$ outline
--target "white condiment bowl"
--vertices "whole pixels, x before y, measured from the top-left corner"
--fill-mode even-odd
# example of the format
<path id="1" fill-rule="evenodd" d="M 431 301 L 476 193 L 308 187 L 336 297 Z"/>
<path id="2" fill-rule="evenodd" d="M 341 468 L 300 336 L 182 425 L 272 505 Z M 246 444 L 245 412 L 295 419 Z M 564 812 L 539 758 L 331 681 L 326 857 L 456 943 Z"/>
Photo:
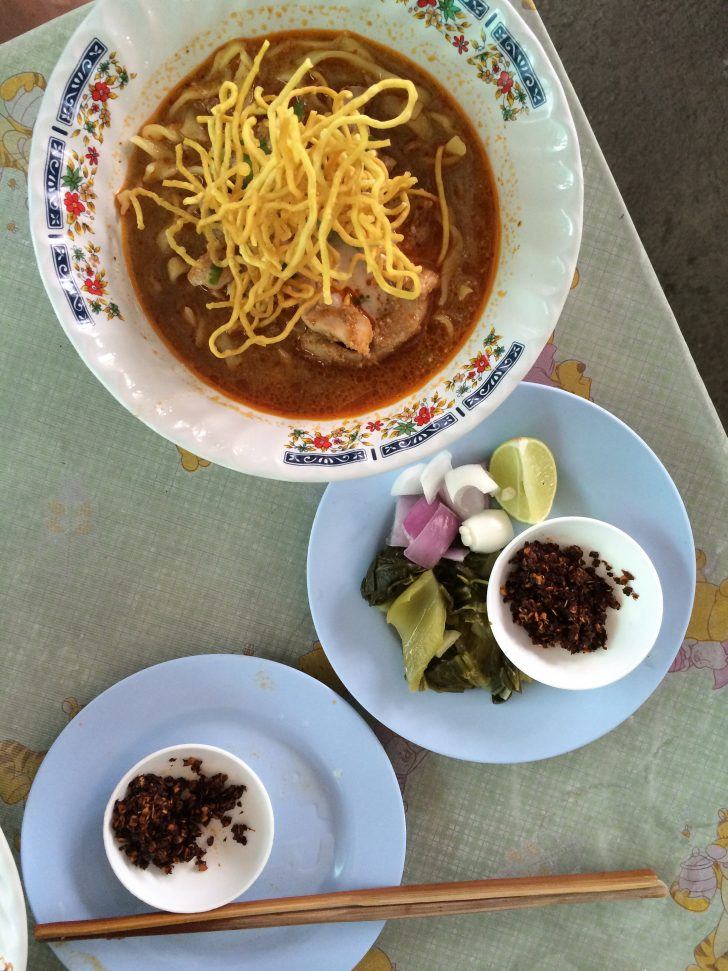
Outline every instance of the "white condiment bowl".
<path id="1" fill-rule="evenodd" d="M 638 543 L 617 527 L 601 521 L 584 517 L 563 517 L 544 521 L 521 532 L 503 549 L 495 563 L 488 586 L 487 601 L 488 613 L 494 634 L 503 652 L 520 670 L 535 680 L 557 688 L 582 690 L 601 687 L 623 678 L 645 659 L 656 641 L 662 623 L 663 601 L 660 580 L 651 560 Z M 513 621 L 509 604 L 504 603 L 500 590 L 512 568 L 510 561 L 526 541 L 556 542 L 562 546 L 577 545 L 583 549 L 586 562 L 591 563 L 587 555 L 594 550 L 614 568 L 615 578 L 625 569 L 636 577 L 630 585 L 639 596 L 637 600 L 623 594 L 615 583 L 616 597 L 621 605 L 619 610 L 607 609 L 607 649 L 588 653 L 572 654 L 559 646 L 544 648 L 533 644 L 525 630 Z M 609 580 L 604 567 L 600 566 L 598 572 Z"/>
<path id="2" fill-rule="evenodd" d="M 251 886 L 267 864 L 273 843 L 274 821 L 270 798 L 259 777 L 246 763 L 228 751 L 210 745 L 184 744 L 161 749 L 145 757 L 125 774 L 110 796 L 103 819 L 103 840 L 108 860 L 116 876 L 133 895 L 153 907 L 172 912 L 195 913 L 217 908 L 233 901 Z M 140 773 L 193 777 L 192 769 L 183 765 L 183 760 L 189 757 L 202 760 L 202 774 L 208 776 L 224 772 L 228 777 L 228 785 L 246 785 L 241 808 L 230 812 L 233 823 L 243 822 L 251 828 L 246 834 L 248 841 L 245 847 L 233 839 L 231 826 L 223 828 L 218 820 L 206 827 L 200 842 L 204 847 L 207 836 L 214 836 L 213 845 L 206 848 L 207 871 L 199 871 L 193 862 L 175 865 L 170 875 L 151 865 L 145 870 L 134 865 L 119 847 L 111 826 L 111 819 L 115 802 L 125 796 L 129 782 Z"/>

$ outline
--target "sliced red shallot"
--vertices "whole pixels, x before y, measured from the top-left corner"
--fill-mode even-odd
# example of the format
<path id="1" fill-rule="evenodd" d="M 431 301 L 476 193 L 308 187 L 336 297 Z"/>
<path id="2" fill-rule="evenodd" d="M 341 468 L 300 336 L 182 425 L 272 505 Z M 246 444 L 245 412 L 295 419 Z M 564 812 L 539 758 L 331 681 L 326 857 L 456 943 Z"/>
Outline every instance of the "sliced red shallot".
<path id="1" fill-rule="evenodd" d="M 412 538 L 416 538 L 435 512 L 438 504 L 429 502 L 423 497 L 419 497 L 414 504 L 406 516 L 403 522 L 403 527 L 406 533 Z"/>
<path id="2" fill-rule="evenodd" d="M 417 496 L 411 495 L 403 495 L 398 498 L 396 503 L 394 520 L 388 542 L 388 546 L 405 547 L 410 543 L 412 536 L 406 532 L 404 526 L 405 519 L 415 504 L 419 501 Z"/>
<path id="3" fill-rule="evenodd" d="M 432 568 L 439 562 L 443 555 L 451 546 L 457 534 L 460 521 L 456 515 L 444 504 L 438 502 L 434 513 L 426 524 L 405 550 L 405 556 L 413 562 L 426 569 Z"/>

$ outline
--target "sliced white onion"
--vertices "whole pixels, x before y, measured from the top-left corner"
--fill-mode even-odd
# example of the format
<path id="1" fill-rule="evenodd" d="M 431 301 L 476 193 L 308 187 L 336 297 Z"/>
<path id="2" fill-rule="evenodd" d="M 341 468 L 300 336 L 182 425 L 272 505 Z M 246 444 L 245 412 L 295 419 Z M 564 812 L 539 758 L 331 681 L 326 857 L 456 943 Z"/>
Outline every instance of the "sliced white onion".
<path id="1" fill-rule="evenodd" d="M 498 485 L 480 464 L 470 464 L 456 467 L 445 474 L 443 497 L 447 503 L 461 518 L 466 519 L 476 514 L 484 509 L 486 505 L 486 494 L 494 492 L 498 489 Z"/>
<path id="2" fill-rule="evenodd" d="M 487 509 L 465 520 L 459 530 L 462 543 L 474 552 L 485 553 L 495 552 L 506 546 L 514 536 L 512 521 L 505 511 L 498 509 Z"/>
<path id="3" fill-rule="evenodd" d="M 444 450 L 433 457 L 423 470 L 420 477 L 423 493 L 428 502 L 433 502 L 437 496 L 443 484 L 446 474 L 452 469 L 452 457 L 450 451 Z"/>
<path id="4" fill-rule="evenodd" d="M 460 518 L 464 520 L 484 510 L 487 505 L 487 497 L 478 489 L 474 487 L 468 486 L 458 492 L 455 498 L 450 495 L 445 488 L 445 503 L 457 513 Z"/>
<path id="5" fill-rule="evenodd" d="M 515 498 L 517 493 L 515 488 L 509 486 L 503 489 L 499 489 L 495 495 L 495 497 L 498 501 L 502 500 L 508 502 Z"/>
<path id="6" fill-rule="evenodd" d="M 421 476 L 425 468 L 425 463 L 419 463 L 403 470 L 396 478 L 389 493 L 393 496 L 414 495 L 422 495 L 423 491 L 421 480 Z"/>
<path id="7" fill-rule="evenodd" d="M 482 465 L 473 463 L 459 466 L 448 472 L 445 478 L 446 487 L 449 493 L 454 498 L 460 490 L 469 486 L 479 489 L 484 495 L 496 492 L 499 488 L 497 483 L 489 474 Z"/>

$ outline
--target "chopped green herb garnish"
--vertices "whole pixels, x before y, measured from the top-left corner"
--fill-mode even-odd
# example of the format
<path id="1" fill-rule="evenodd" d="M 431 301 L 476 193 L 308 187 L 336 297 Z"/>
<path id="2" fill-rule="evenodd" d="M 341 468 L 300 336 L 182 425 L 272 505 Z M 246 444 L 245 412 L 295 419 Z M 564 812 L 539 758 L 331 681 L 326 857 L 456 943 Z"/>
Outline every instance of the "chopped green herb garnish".
<path id="1" fill-rule="evenodd" d="M 249 155 L 247 153 L 243 155 L 243 160 L 249 165 L 250 171 L 248 175 L 244 177 L 243 182 L 243 188 L 247 187 L 253 177 L 252 165 L 252 161 Z"/>
<path id="2" fill-rule="evenodd" d="M 292 104 L 293 110 L 296 116 L 300 122 L 303 122 L 305 110 L 305 106 L 304 102 L 301 98 L 297 98 Z"/>
<path id="3" fill-rule="evenodd" d="M 219 282 L 221 275 L 222 271 L 222 267 L 216 265 L 212 265 L 208 278 L 208 282 L 210 286 L 216 286 Z"/>
<path id="4" fill-rule="evenodd" d="M 267 155 L 271 154 L 271 146 L 269 141 L 267 137 L 263 136 L 259 139 L 259 146 L 262 151 Z"/>

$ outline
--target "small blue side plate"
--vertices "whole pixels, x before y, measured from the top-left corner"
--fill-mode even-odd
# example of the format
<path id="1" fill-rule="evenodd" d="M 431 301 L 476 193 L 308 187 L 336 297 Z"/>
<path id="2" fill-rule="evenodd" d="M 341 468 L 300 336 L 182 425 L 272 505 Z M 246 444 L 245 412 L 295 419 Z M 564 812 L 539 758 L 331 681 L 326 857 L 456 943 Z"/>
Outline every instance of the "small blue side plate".
<path id="1" fill-rule="evenodd" d="M 389 760 L 371 730 L 350 706 L 327 687 L 291 667 L 253 657 L 229 655 L 205 655 L 172 661 L 141 671 L 105 691 L 69 723 L 43 761 L 29 796 L 22 831 L 22 867 L 27 895 L 37 922 L 79 919 L 149 910 L 122 887 L 106 861 L 102 840 L 102 817 L 107 798 L 120 777 L 145 754 L 168 745 L 195 741 L 225 747 L 250 764 L 260 776 L 272 799 L 276 831 L 272 854 L 262 875 L 241 899 L 255 899 L 399 884 L 404 865 L 405 825 L 400 790 Z M 66 944 L 54 947 L 59 960 L 75 971 L 101 966 L 107 971 L 322 971 L 349 971 L 366 953 L 382 929 L 382 922 L 324 925 Z"/>
<path id="2" fill-rule="evenodd" d="M 635 538 L 653 560 L 664 592 L 664 618 L 658 638 L 646 660 L 630 675 L 606 688 L 568 692 L 533 683 L 503 705 L 492 704 L 489 694 L 475 689 L 461 694 L 410 693 L 403 676 L 401 644 L 381 613 L 367 605 L 360 595 L 360 583 L 375 553 L 384 546 L 395 506 L 389 492 L 396 473 L 328 486 L 318 510 L 311 535 L 308 559 L 308 591 L 315 627 L 328 657 L 349 691 L 370 713 L 395 732 L 424 747 L 447 756 L 486 763 L 515 763 L 552 757 L 587 744 L 618 726 L 650 696 L 666 673 L 679 648 L 689 621 L 695 586 L 695 560 L 692 534 L 684 505 L 665 468 L 646 444 L 623 423 L 601 408 L 565 391 L 522 382 L 505 403 L 476 429 L 451 446 L 454 463 L 484 461 L 498 444 L 515 436 L 541 438 L 553 450 L 558 470 L 558 488 L 551 516 L 585 515 L 613 523 Z"/>

